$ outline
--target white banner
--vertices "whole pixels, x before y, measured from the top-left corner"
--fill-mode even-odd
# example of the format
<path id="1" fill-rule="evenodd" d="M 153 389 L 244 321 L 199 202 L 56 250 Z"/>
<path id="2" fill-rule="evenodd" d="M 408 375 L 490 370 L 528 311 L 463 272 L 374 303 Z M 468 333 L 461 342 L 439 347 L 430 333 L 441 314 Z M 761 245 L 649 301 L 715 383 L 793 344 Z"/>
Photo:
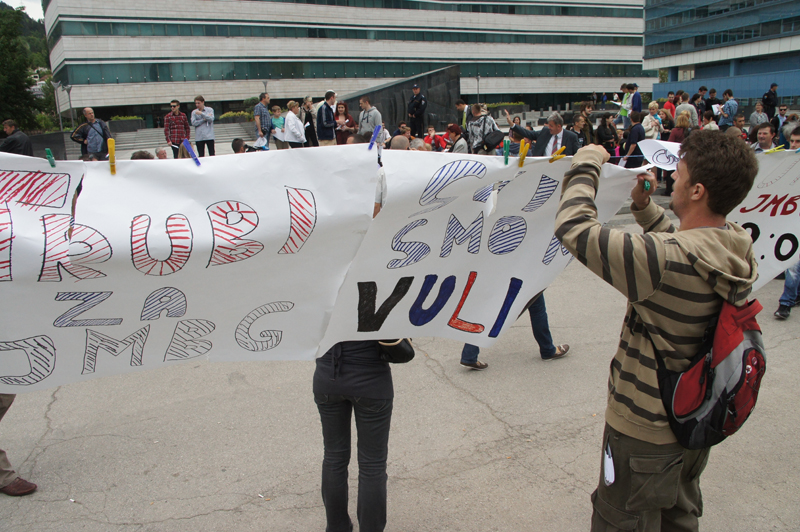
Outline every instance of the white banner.
<path id="1" fill-rule="evenodd" d="M 554 236 L 554 225 L 564 173 L 571 167 L 571 157 L 550 163 L 547 158 L 527 159 L 521 170 L 513 158 L 507 167 L 501 157 L 469 156 L 422 156 L 413 152 L 391 151 L 383 153 L 389 188 L 389 202 L 372 225 L 344 283 L 323 348 L 341 340 L 429 336 L 447 337 L 482 346 L 490 346 L 506 327 L 511 326 L 533 297 L 549 285 L 573 258 Z M 603 181 L 596 200 L 599 220 L 606 221 L 616 213 L 627 198 L 637 171 L 605 164 Z"/>
<path id="2" fill-rule="evenodd" d="M 553 236 L 561 180 L 571 160 L 527 159 L 521 170 L 513 157 L 507 167 L 500 157 L 385 151 L 383 156 L 388 188 L 387 204 L 376 220 L 371 220 L 376 184 L 375 152 L 355 146 L 203 158 L 199 168 L 191 160 L 120 161 L 113 177 L 107 163 L 59 162 L 55 169 L 39 159 L 3 155 L 0 159 L 0 291 L 3 307 L 0 329 L 0 393 L 16 393 L 125 372 L 154 368 L 201 356 L 223 361 L 311 359 L 339 340 L 425 336 L 447 337 L 487 347 L 514 321 L 533 296 L 545 288 L 572 259 Z M 800 156 L 787 153 L 761 156 L 762 170 L 748 199 L 730 217 L 753 232 L 763 283 L 798 259 L 798 200 Z M 636 171 L 605 165 L 597 202 L 600 220 L 610 219 L 628 196 Z M 72 238 L 68 240 L 72 199 L 82 176 L 83 183 L 76 209 Z"/>
<path id="3" fill-rule="evenodd" d="M 53 170 L 41 159 L 3 156 L 0 192 L 9 209 L 0 212 L 0 242 L 12 242 L 10 247 L 0 249 L 12 267 L 0 270 L 3 308 L 0 330 L 0 393 L 45 388 L 99 376 L 158 367 L 205 355 L 217 360 L 312 359 L 317 351 L 348 268 L 371 222 L 376 182 L 375 152 L 345 148 L 273 152 L 203 158 L 200 168 L 191 160 L 119 161 L 116 176 L 109 175 L 109 163 L 59 163 Z M 83 189 L 78 199 L 71 243 L 67 238 L 72 193 L 84 172 Z M 38 191 L 33 199 L 27 191 Z"/>

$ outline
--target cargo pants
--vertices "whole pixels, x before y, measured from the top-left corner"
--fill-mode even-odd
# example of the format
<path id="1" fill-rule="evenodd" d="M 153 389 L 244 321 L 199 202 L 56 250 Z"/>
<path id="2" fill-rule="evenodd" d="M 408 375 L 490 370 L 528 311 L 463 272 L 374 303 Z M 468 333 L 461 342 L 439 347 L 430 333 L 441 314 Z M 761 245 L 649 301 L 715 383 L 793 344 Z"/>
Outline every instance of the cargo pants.
<path id="1" fill-rule="evenodd" d="M 593 507 L 591 532 L 633 531 L 638 532 L 698 532 L 698 519 L 702 514 L 702 498 L 698 480 L 708 461 L 709 449 L 688 450 L 677 443 L 662 445 L 653 444 L 624 435 L 606 424 L 603 439 L 603 452 L 610 446 L 614 471 L 612 485 L 606 485 L 605 458 L 601 463 L 601 473 L 598 487 L 591 496 Z"/>

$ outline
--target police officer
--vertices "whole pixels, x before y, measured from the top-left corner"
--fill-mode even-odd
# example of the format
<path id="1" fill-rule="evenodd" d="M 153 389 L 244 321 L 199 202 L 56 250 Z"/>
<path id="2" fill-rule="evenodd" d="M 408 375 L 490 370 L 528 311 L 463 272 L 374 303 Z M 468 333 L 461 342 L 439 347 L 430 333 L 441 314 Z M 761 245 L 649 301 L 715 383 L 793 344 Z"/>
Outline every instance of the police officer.
<path id="1" fill-rule="evenodd" d="M 424 118 L 427 105 L 427 101 L 424 95 L 422 95 L 419 86 L 416 84 L 412 86 L 413 95 L 408 104 L 408 113 L 411 131 L 411 135 L 415 137 L 423 137 L 425 133 Z"/>

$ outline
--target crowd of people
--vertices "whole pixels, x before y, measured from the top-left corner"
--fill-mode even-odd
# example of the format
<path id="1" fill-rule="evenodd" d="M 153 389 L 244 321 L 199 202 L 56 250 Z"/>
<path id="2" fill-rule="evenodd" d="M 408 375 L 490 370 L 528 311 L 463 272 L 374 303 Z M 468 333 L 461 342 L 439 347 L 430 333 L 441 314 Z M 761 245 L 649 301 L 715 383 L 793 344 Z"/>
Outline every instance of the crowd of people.
<path id="1" fill-rule="evenodd" d="M 592 530 L 633 529 L 637 522 L 681 524 L 676 529 L 697 531 L 697 517 L 702 513 L 699 480 L 708 458 L 708 449 L 689 451 L 678 444 L 663 414 L 656 373 L 656 358 L 667 352 L 673 365 L 689 361 L 702 341 L 707 321 L 674 319 L 693 305 L 692 315 L 711 316 L 718 312 L 723 300 L 740 305 L 757 276 L 749 234 L 725 218 L 748 194 L 758 170 L 755 155 L 781 145 L 800 149 L 800 124 L 772 87 L 749 118 L 750 131 L 730 88 L 717 100 L 715 90 L 701 87 L 696 94 L 670 92 L 662 107 L 654 100 L 645 106 L 636 83 L 622 85 L 618 113 L 603 113 L 595 125 L 593 116 L 598 96 L 582 104 L 567 126 L 561 113 L 552 112 L 538 132 L 507 112 L 509 147 L 503 148 L 505 136 L 484 104 L 456 101 L 457 122 L 448 124 L 443 134 L 424 124 L 427 101 L 415 84 L 406 120 L 389 136 L 380 113 L 366 96 L 360 97 L 357 121 L 332 90 L 316 108 L 311 98 L 288 102 L 286 116 L 263 92 L 254 110 L 257 141 L 250 147 L 240 137 L 231 142 L 234 153 L 269 149 L 271 140 L 279 150 L 375 141 L 389 149 L 498 155 L 505 149 L 516 156 L 523 141 L 531 143 L 531 157 L 575 156 L 572 168 L 565 176 L 556 225 L 556 238 L 588 268 L 623 293 L 629 302 L 619 348 L 611 366 L 603 451 L 617 463 L 617 483 L 606 475 L 593 494 Z M 322 494 L 329 532 L 353 530 L 348 510 L 347 470 L 351 451 L 351 415 L 356 418 L 359 471 L 357 516 L 361 531 L 382 531 L 386 525 L 388 441 L 393 399 L 391 371 L 378 341 L 339 342 L 316 361 L 313 389 L 323 432 Z M 639 143 L 648 138 L 680 143 L 682 159 L 674 173 L 665 173 L 666 193 L 673 195 L 672 209 L 686 231 L 679 232 L 650 197 L 657 188 L 657 175 L 641 173 L 632 192 L 634 217 L 647 233 L 634 235 L 601 227 L 594 202 L 602 163 L 613 161 L 635 169 L 644 163 Z M 165 139 L 175 158 L 190 156 L 184 144 L 194 127 L 197 156 L 215 156 L 214 110 L 198 95 L 190 118 L 180 111 L 180 101 L 173 100 L 164 124 Z M 553 343 L 543 291 L 526 306 L 542 360 L 562 359 L 569 351 L 569 345 Z M 71 134 L 87 159 L 101 159 L 108 153 L 109 127 L 86 107 L 86 121 Z M 0 493 L 25 496 L 37 487 L 17 476 L 0 449 Z M 637 493 L 636 505 L 631 504 L 634 462 L 644 454 L 656 484 Z M 776 317 L 785 320 L 797 298 L 800 270 L 796 267 L 786 273 L 786 285 Z M 32 156 L 30 142 L 11 119 L 2 123 L 9 136 L 0 149 Z M 460 365 L 471 370 L 485 370 L 489 365 L 478 360 L 479 347 L 467 344 L 462 349 Z M 163 146 L 155 154 L 142 150 L 132 154 L 134 159 L 168 158 Z M 384 198 L 385 182 L 379 181 L 374 214 L 378 214 Z M 0 394 L 0 420 L 15 396 Z M 663 473 L 680 462 L 691 475 Z M 704 262 L 688 251 L 703 248 Z M 653 288 L 645 298 L 637 289 L 646 285 Z M 706 281 L 709 270 L 726 274 Z M 372 139 L 379 124 L 382 135 Z M 636 257 L 647 256 L 646 265 Z"/>

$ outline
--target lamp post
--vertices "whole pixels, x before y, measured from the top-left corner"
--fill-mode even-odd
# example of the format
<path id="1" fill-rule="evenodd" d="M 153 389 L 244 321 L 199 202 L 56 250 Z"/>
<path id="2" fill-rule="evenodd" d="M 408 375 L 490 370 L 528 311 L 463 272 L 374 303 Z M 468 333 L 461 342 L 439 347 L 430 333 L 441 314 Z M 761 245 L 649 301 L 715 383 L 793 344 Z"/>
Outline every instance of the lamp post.
<path id="1" fill-rule="evenodd" d="M 57 81 L 54 83 L 51 82 L 54 88 L 54 94 L 56 106 L 56 110 L 58 115 L 59 121 L 60 130 L 63 131 L 63 127 L 62 118 L 59 106 L 58 99 L 58 90 L 61 86 L 61 81 Z"/>
<path id="2" fill-rule="evenodd" d="M 262 82 L 264 86 L 264 93 L 267 93 L 267 89 L 268 81 L 263 81 L 262 79 Z"/>
<path id="3" fill-rule="evenodd" d="M 477 103 L 480 103 L 480 75 L 477 75 L 476 80 L 477 78 Z"/>
<path id="4" fill-rule="evenodd" d="M 68 95 L 68 99 L 70 110 L 71 127 L 74 131 L 74 121 L 73 110 L 71 102 L 71 91 L 72 87 L 71 85 L 67 85 L 63 87 L 66 91 Z"/>

